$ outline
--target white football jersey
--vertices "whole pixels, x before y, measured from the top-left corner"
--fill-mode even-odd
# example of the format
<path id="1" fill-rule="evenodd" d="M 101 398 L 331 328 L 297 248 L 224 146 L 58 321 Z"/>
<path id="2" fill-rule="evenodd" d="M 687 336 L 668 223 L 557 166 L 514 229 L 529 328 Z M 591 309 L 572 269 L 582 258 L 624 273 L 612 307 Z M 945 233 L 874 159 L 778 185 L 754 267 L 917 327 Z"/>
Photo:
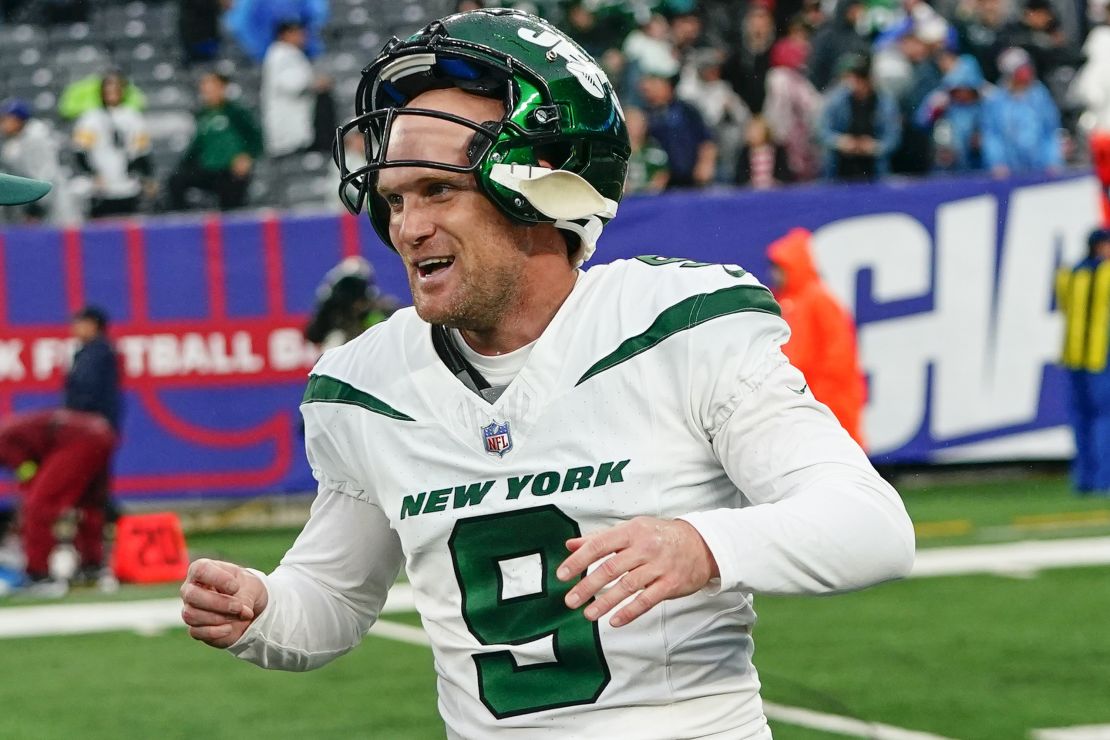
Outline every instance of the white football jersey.
<path id="1" fill-rule="evenodd" d="M 276 572 L 266 578 L 271 603 L 232 652 L 264 666 L 299 669 L 314 667 L 355 645 L 377 614 L 402 557 L 435 656 L 441 712 L 451 737 L 731 738 L 769 738 L 752 657 L 752 591 L 817 592 L 856 587 L 900 574 L 906 532 L 902 505 L 778 351 L 789 333 L 769 292 L 740 268 L 648 257 L 590 268 L 533 347 L 523 368 L 496 402 L 489 403 L 454 376 L 433 347 L 432 329 L 409 308 L 320 359 L 305 395 L 306 449 L 321 490 L 309 524 Z M 721 581 L 693 595 L 664 602 L 625 628 L 590 622 L 562 602 L 572 584 L 557 581 L 554 569 L 567 557 L 566 540 L 638 517 L 686 518 L 700 531 L 720 565 Z M 896 533 L 873 537 L 865 552 L 840 557 L 876 527 Z M 827 509 L 813 502 L 822 479 Z M 834 480 L 842 467 L 851 470 L 842 486 Z M 784 504 L 780 521 L 766 514 Z"/>

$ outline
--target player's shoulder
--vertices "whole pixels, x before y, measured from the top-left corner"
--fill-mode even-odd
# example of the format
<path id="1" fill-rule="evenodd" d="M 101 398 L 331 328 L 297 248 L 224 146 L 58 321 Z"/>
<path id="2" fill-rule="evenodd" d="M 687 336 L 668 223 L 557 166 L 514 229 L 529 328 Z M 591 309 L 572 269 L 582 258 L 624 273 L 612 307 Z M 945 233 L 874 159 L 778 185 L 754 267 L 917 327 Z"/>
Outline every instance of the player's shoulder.
<path id="1" fill-rule="evenodd" d="M 404 345 L 406 335 L 415 337 L 416 323 L 420 323 L 411 307 L 397 312 L 390 319 L 371 327 L 354 339 L 323 354 L 312 370 L 303 394 L 300 408 L 305 420 L 305 440 L 310 456 L 332 455 L 332 463 L 340 466 L 339 459 L 360 459 L 361 450 L 353 458 L 350 446 L 363 444 L 366 423 L 387 424 L 405 424 L 413 421 L 411 373 L 408 368 Z"/>
<path id="2" fill-rule="evenodd" d="M 421 321 L 412 306 L 397 311 L 387 319 L 370 327 L 357 337 L 324 353 L 310 372 L 312 376 L 331 378 L 353 386 L 368 390 L 389 384 L 404 373 L 401 362 L 406 355 L 406 347 L 411 347 L 419 338 L 421 331 L 426 330 L 428 325 Z"/>
<path id="3" fill-rule="evenodd" d="M 625 362 L 646 355 L 653 367 L 670 379 L 685 379 L 693 347 L 704 366 L 721 367 L 732 357 L 746 357 L 758 338 L 767 335 L 780 343 L 788 332 L 774 297 L 754 276 L 736 265 L 713 264 L 678 258 L 646 256 L 592 267 L 586 274 L 585 290 L 575 306 L 580 314 L 597 320 L 574 322 L 575 335 L 565 342 L 570 360 L 581 359 L 580 383 L 614 367 L 642 368 L 642 364 Z M 607 377 L 632 377 L 622 372 Z"/>
<path id="4" fill-rule="evenodd" d="M 751 311 L 779 314 L 779 308 L 771 294 L 753 275 L 738 265 L 701 262 L 684 258 L 646 255 L 630 259 L 623 259 L 592 267 L 587 273 L 595 300 L 614 302 L 613 310 L 658 316 L 664 313 L 694 319 L 711 315 Z"/>

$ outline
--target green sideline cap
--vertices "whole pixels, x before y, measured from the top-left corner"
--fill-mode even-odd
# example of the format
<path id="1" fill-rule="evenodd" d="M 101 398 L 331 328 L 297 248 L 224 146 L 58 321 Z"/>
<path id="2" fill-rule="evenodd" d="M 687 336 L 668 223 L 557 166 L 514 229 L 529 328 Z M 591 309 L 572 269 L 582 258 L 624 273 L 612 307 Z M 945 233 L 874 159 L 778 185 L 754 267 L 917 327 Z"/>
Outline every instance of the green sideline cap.
<path id="1" fill-rule="evenodd" d="M 33 202 L 45 196 L 51 189 L 51 183 L 0 173 L 0 205 L 18 205 Z"/>

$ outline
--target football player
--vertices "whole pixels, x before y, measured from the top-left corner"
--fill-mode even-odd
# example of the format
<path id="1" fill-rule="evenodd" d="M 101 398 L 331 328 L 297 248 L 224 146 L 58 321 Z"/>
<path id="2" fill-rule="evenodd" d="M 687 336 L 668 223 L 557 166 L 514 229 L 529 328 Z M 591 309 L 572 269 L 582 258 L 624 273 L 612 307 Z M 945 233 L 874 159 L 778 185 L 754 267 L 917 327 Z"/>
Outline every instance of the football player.
<path id="1" fill-rule="evenodd" d="M 415 303 L 319 360 L 305 394 L 306 447 L 319 492 L 306 527 L 275 572 L 266 575 L 224 562 L 197 560 L 181 589 L 191 636 L 267 668 L 313 669 L 354 648 L 375 621 L 403 562 L 435 655 L 441 711 L 449 737 L 758 738 L 770 738 L 752 662 L 753 593 L 808 594 L 856 589 L 906 574 L 913 560 L 914 533 L 901 501 L 779 350 L 789 333 L 769 292 L 741 268 L 647 256 L 581 270 L 621 198 L 629 147 L 621 109 L 605 74 L 576 43 L 542 20 L 513 10 L 476 10 L 443 18 L 404 41 L 393 39 L 366 69 L 356 97 L 356 118 L 339 133 L 357 129 L 366 140 L 366 163 L 351 171 L 340 150 L 341 196 L 356 213 L 365 203 L 374 227 L 405 265 Z"/>

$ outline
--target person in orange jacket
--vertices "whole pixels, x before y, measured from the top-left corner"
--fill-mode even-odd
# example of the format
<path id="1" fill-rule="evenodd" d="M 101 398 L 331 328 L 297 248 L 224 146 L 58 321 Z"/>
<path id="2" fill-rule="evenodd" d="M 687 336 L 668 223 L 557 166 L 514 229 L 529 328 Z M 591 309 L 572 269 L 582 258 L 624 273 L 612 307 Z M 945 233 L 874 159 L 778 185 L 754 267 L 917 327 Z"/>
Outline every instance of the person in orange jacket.
<path id="1" fill-rule="evenodd" d="M 858 358 L 856 334 L 853 318 L 832 294 L 819 276 L 810 248 L 811 232 L 802 228 L 795 228 L 769 246 L 767 252 L 772 268 L 772 290 L 782 309 L 782 316 L 792 330 L 791 338 L 782 348 L 793 365 L 802 371 L 814 396 L 828 407 L 853 438 L 866 449 L 861 427 L 861 416 L 866 397 L 866 386 Z"/>

